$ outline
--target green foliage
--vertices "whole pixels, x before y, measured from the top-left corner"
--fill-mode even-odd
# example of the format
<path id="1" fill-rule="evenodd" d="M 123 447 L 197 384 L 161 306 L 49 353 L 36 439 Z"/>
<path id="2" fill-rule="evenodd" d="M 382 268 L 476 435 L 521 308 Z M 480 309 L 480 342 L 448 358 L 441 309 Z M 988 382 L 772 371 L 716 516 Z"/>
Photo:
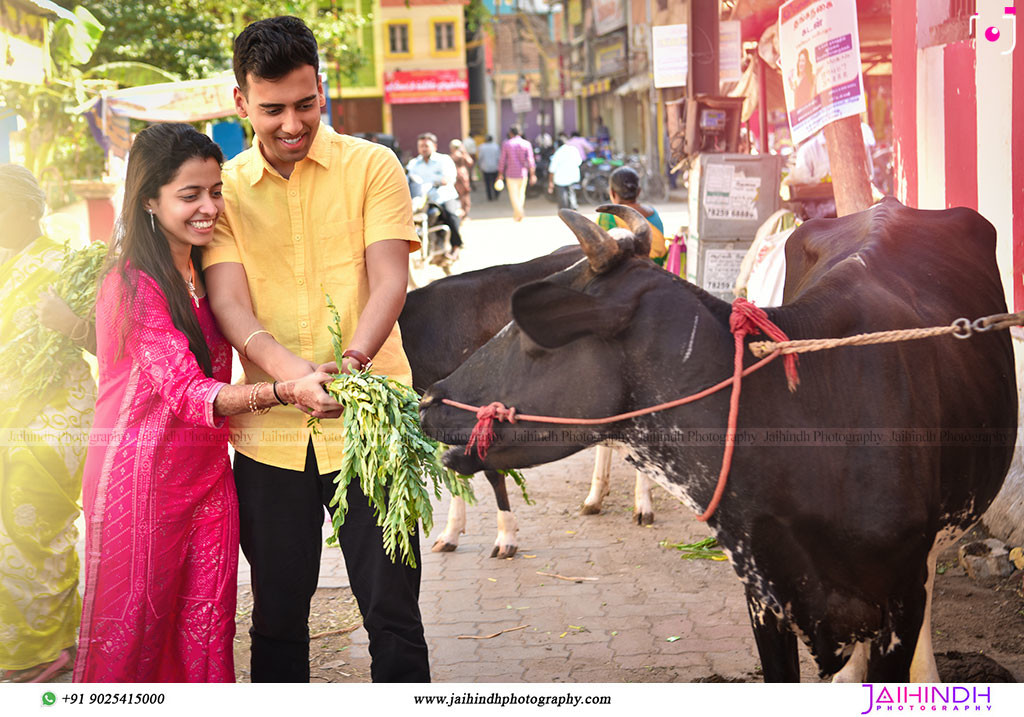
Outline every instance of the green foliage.
<path id="1" fill-rule="evenodd" d="M 420 428 L 418 414 L 418 396 L 411 388 L 389 378 L 364 371 L 354 374 L 340 374 L 325 388 L 343 406 L 344 448 L 341 468 L 335 479 L 337 489 L 330 505 L 337 505 L 332 522 L 334 535 L 328 542 L 335 543 L 348 509 L 346 494 L 351 481 L 356 480 L 375 512 L 378 525 L 382 527 L 385 551 L 394 562 L 399 554 L 404 562 L 415 567 L 412 545 L 419 521 L 427 534 L 432 528 L 432 506 L 426 478 L 430 479 L 435 497 L 440 499 L 442 487 L 472 503 L 474 499 L 467 479 L 444 467 L 440 460 L 445 447 L 425 436 Z M 333 301 L 327 295 L 327 303 L 336 323 L 329 327 L 336 361 L 340 365 L 342 361 L 343 344 L 339 326 L 340 321 Z"/>
<path id="2" fill-rule="evenodd" d="M 234 0 L 229 3 L 212 3 L 207 0 L 166 0 L 160 3 L 138 0 L 85 0 L 85 4 L 99 16 L 108 28 L 92 58 L 98 63 L 137 59 L 188 79 L 204 78 L 231 68 L 232 44 L 236 35 L 247 25 L 255 20 L 282 15 L 293 15 L 302 19 L 310 26 L 329 65 L 336 67 L 346 76 L 352 76 L 366 61 L 357 41 L 357 33 L 366 20 L 358 14 L 337 9 L 334 2 L 323 3 L 312 0 Z"/>
<path id="3" fill-rule="evenodd" d="M 464 7 L 464 15 L 466 23 L 466 28 L 470 34 L 474 34 L 477 30 L 481 28 L 493 35 L 494 30 L 493 25 L 493 17 L 486 4 L 481 0 L 470 0 Z"/>
<path id="4" fill-rule="evenodd" d="M 672 548 L 681 551 L 681 558 L 686 559 L 707 559 L 715 561 L 726 561 L 727 557 L 722 550 L 716 548 L 717 544 L 716 538 L 712 537 L 707 538 L 693 543 L 682 543 L 672 544 L 665 540 L 660 543 L 661 547 Z"/>
<path id="5" fill-rule="evenodd" d="M 19 387 L 18 398 L 41 397 L 54 385 L 58 384 L 66 377 L 69 366 L 82 358 L 82 350 L 66 336 L 42 325 L 32 310 L 24 313 L 29 318 L 22 332 L 0 350 L 0 371 L 6 380 Z M 76 315 L 92 321 L 97 291 L 97 282 L 108 248 L 103 242 L 95 242 L 75 253 L 66 247 L 58 277 L 54 287 L 56 292 Z"/>
<path id="6" fill-rule="evenodd" d="M 524 501 L 527 505 L 534 505 L 535 503 L 528 495 L 524 476 L 518 471 L 518 470 L 511 469 L 498 472 L 508 477 L 511 477 L 516 485 L 519 487 Z"/>

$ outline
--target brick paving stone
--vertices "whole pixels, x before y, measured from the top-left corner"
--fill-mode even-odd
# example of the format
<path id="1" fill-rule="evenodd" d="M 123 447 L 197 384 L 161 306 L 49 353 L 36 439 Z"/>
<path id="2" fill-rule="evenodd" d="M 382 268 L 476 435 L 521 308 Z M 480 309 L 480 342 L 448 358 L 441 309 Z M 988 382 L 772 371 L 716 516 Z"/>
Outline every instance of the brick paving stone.
<path id="1" fill-rule="evenodd" d="M 425 628 L 425 632 L 427 639 L 447 637 L 457 637 L 458 635 L 473 634 L 478 634 L 480 629 L 477 622 L 461 622 L 441 624 L 436 622 L 427 620 L 424 615 Z"/>
<path id="2" fill-rule="evenodd" d="M 636 655 L 649 655 L 654 647 L 654 638 L 649 632 L 634 630 L 618 632 L 620 633 L 612 638 L 609 643 L 610 648 L 614 651 L 617 657 L 621 656 Z"/>

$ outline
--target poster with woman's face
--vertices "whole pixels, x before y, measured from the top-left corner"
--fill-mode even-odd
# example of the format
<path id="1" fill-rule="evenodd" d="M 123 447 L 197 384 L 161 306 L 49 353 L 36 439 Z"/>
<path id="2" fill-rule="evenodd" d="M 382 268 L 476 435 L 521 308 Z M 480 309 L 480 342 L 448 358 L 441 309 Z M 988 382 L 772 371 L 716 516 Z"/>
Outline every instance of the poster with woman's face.
<path id="1" fill-rule="evenodd" d="M 860 51 L 855 0 L 792 0 L 779 8 L 780 61 L 784 79 L 784 89 L 789 121 L 794 141 L 799 142 L 811 136 L 827 124 L 841 118 L 861 113 L 866 109 L 860 63 Z"/>

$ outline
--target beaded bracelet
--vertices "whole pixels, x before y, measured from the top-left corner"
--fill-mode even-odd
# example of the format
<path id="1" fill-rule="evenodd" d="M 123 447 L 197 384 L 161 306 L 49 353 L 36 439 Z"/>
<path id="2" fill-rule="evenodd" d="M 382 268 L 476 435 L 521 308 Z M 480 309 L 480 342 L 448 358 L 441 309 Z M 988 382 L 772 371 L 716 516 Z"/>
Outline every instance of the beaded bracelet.
<path id="1" fill-rule="evenodd" d="M 266 382 L 258 382 L 253 387 L 249 395 L 248 404 L 250 412 L 256 415 L 261 415 L 267 413 L 271 407 L 259 408 L 257 402 L 257 395 L 259 391 L 263 386 L 267 385 Z"/>

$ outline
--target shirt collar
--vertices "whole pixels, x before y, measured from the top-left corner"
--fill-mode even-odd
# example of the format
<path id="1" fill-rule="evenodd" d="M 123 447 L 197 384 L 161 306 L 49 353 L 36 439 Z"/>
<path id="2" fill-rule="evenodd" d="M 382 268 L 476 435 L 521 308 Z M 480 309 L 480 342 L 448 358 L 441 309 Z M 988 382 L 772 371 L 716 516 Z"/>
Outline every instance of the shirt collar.
<path id="1" fill-rule="evenodd" d="M 331 131 L 329 127 L 321 123 L 317 131 L 307 156 L 297 164 L 300 164 L 307 159 L 312 160 L 326 169 L 329 168 L 331 155 L 327 132 Z M 254 137 L 255 143 L 256 160 L 251 163 L 250 174 L 250 184 L 254 185 L 268 173 L 279 175 L 263 154 L 258 137 Z"/>

